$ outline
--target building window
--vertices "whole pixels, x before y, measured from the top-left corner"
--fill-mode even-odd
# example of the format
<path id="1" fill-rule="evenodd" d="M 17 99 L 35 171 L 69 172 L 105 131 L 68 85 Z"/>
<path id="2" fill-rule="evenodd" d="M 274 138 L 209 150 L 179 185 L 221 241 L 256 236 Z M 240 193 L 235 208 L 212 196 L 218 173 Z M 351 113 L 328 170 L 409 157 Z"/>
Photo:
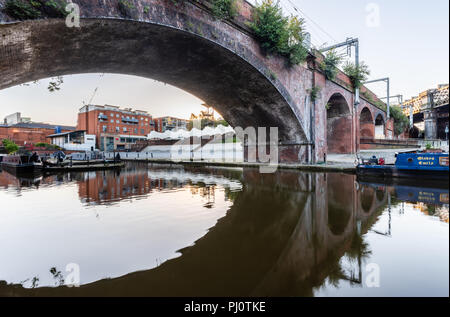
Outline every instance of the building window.
<path id="1" fill-rule="evenodd" d="M 127 132 L 127 128 L 125 127 L 123 127 L 123 132 Z"/>
<path id="2" fill-rule="evenodd" d="M 136 127 L 134 130 L 135 135 L 136 134 L 138 133 L 138 129 Z"/>
<path id="3" fill-rule="evenodd" d="M 145 130 L 143 129 L 141 129 L 141 134 L 145 134 Z"/>
<path id="4" fill-rule="evenodd" d="M 114 120 L 112 118 L 110 122 L 113 123 L 114 123 Z"/>
<path id="5" fill-rule="evenodd" d="M 109 115 L 112 117 L 114 117 L 114 114 L 112 113 Z"/>
<path id="6" fill-rule="evenodd" d="M 120 128 L 118 127 L 116 127 L 116 132 L 120 132 Z"/>
<path id="7" fill-rule="evenodd" d="M 116 120 L 116 123 L 119 124 L 119 120 Z"/>
<path id="8" fill-rule="evenodd" d="M 148 121 L 148 118 L 146 118 L 145 121 Z"/>
<path id="9" fill-rule="evenodd" d="M 107 126 L 103 126 L 102 128 L 104 133 L 105 132 L 107 131 Z"/>

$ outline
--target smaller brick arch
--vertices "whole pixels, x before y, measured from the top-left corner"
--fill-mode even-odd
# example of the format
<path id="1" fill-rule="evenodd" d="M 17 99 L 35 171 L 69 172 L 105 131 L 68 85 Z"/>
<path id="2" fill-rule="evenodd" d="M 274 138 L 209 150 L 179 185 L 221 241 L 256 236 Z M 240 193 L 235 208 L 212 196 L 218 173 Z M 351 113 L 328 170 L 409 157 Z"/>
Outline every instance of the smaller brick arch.
<path id="1" fill-rule="evenodd" d="M 359 192 L 359 202 L 360 210 L 361 210 L 365 213 L 369 213 L 374 210 L 373 209 L 375 202 L 375 192 L 373 188 L 369 187 L 363 186 L 361 190 Z"/>
<path id="2" fill-rule="evenodd" d="M 374 118 L 372 114 L 372 113 L 368 107 L 364 107 L 359 114 L 359 126 L 360 132 L 359 130 L 360 138 L 360 149 L 366 149 L 370 148 L 370 146 L 366 144 L 364 144 L 364 139 L 368 139 L 369 140 L 374 138 L 375 136 L 375 129 Z"/>
<path id="3" fill-rule="evenodd" d="M 336 153 L 340 154 L 351 153 L 352 149 L 352 119 L 351 108 L 345 97 L 340 93 L 334 93 L 329 97 L 326 108 L 327 108 L 327 125 L 326 123 L 327 139 L 328 153 Z"/>
<path id="4" fill-rule="evenodd" d="M 386 138 L 385 137 L 385 128 L 386 122 L 385 118 L 382 113 L 378 113 L 375 118 L 375 138 L 380 139 Z"/>

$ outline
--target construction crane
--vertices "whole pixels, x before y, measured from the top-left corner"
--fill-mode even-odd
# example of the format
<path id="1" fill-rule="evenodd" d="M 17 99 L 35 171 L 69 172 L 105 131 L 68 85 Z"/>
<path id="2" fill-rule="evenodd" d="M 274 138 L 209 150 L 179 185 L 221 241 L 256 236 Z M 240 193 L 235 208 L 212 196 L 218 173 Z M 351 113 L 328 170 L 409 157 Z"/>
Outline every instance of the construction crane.
<path id="1" fill-rule="evenodd" d="M 97 86 L 94 90 L 94 91 L 90 99 L 89 98 L 89 102 L 87 104 L 83 101 L 82 101 L 84 105 L 90 105 L 94 97 L 95 96 L 98 89 L 98 88 Z"/>
<path id="2" fill-rule="evenodd" d="M 204 103 L 201 105 L 207 109 L 206 111 L 201 111 L 200 114 L 200 118 L 202 118 L 209 119 L 214 121 L 214 108 L 211 106 L 205 103 Z"/>

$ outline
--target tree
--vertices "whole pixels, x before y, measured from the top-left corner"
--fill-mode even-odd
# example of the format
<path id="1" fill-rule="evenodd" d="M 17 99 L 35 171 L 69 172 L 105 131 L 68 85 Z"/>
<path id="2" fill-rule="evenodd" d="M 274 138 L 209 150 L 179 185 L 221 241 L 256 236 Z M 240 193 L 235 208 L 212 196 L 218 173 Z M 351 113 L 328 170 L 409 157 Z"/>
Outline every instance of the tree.
<path id="1" fill-rule="evenodd" d="M 391 106 L 390 109 L 390 115 L 394 120 L 394 129 L 395 135 L 399 135 L 405 131 L 409 126 L 409 121 L 408 117 L 404 114 L 400 106 Z"/>
<path id="2" fill-rule="evenodd" d="M 2 143 L 5 148 L 5 149 L 8 154 L 12 154 L 18 151 L 19 150 L 19 146 L 12 141 L 8 139 L 3 139 Z"/>

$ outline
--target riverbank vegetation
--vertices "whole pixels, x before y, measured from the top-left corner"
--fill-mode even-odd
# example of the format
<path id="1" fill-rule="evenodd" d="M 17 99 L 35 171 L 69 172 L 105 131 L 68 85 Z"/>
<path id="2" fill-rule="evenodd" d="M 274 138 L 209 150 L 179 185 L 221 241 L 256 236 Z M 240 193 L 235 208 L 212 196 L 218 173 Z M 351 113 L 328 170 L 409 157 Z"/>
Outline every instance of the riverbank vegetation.
<path id="1" fill-rule="evenodd" d="M 3 138 L 2 143 L 5 149 L 8 154 L 13 154 L 19 150 L 19 146 L 14 142 L 8 139 L 4 139 Z"/>
<path id="2" fill-rule="evenodd" d="M 47 143 L 43 142 L 39 142 L 33 145 L 36 147 L 45 148 L 47 150 L 61 150 L 62 148 L 57 145 Z"/>
<path id="3" fill-rule="evenodd" d="M 404 114 L 400 106 L 391 106 L 390 109 L 390 117 L 394 119 L 394 129 L 395 135 L 399 135 L 406 131 L 409 127 L 409 121 L 408 117 Z"/>

